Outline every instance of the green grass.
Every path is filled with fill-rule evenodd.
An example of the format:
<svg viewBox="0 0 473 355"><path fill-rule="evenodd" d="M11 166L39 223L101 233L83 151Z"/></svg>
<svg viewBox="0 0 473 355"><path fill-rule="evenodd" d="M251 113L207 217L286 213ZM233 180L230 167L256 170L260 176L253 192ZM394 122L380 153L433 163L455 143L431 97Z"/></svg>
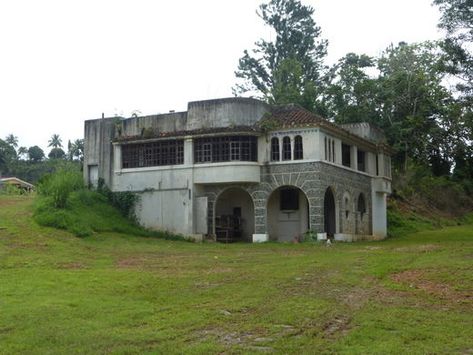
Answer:
<svg viewBox="0 0 473 355"><path fill-rule="evenodd" d="M137 236L154 237L177 240L183 238L178 236L174 236L166 232L149 231L142 228L129 219L124 217L117 208L113 207L104 195L97 192L85 189L81 189L76 191L70 192L65 200L66 202L64 208L58 208L54 207L53 197L39 195L36 199L33 216L35 221L39 224L45 226L53 227L66 230L79 237L86 237L91 235L95 232L112 232L123 233Z"/></svg>
<svg viewBox="0 0 473 355"><path fill-rule="evenodd" d="M399 236L382 242L335 244L331 248L315 244L198 244L135 236L114 232L97 232L86 238L77 238L66 231L37 225L32 218L32 197L0 195L0 353L82 353L157 353L162 354L185 353L203 354L272 352L276 353L425 354L470 354L473 350L473 225L466 225Z"/></svg>

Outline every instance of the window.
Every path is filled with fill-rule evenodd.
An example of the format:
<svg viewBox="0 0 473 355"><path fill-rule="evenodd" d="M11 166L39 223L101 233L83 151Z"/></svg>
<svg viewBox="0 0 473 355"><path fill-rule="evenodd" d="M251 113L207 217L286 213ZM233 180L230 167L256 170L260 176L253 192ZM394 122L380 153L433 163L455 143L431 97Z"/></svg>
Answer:
<svg viewBox="0 0 473 355"><path fill-rule="evenodd" d="M257 161L257 137L249 136L224 136L220 137L198 138L194 140L194 159L195 163L219 162L238 161Z"/></svg>
<svg viewBox="0 0 473 355"><path fill-rule="evenodd" d="M291 144L290 137L287 136L283 138L283 160L291 160L292 156L291 151Z"/></svg>
<svg viewBox="0 0 473 355"><path fill-rule="evenodd" d="M325 147L325 160L328 161L335 162L335 142L333 139L325 137L324 139Z"/></svg>
<svg viewBox="0 0 473 355"><path fill-rule="evenodd" d="M279 161L280 159L279 143L279 139L277 137L273 137L271 140L271 161Z"/></svg>
<svg viewBox="0 0 473 355"><path fill-rule="evenodd" d="M342 165L346 166L347 167L351 167L351 148L349 145L345 144L342 143Z"/></svg>
<svg viewBox="0 0 473 355"><path fill-rule="evenodd" d="M328 154L327 141L327 137L324 138L325 148L324 146L325 150L324 148L325 156L325 160L328 160Z"/></svg>
<svg viewBox="0 0 473 355"><path fill-rule="evenodd" d="M365 168L366 168L365 163L365 155L366 155L364 151L358 150L357 153L358 167L357 167L359 171L366 171Z"/></svg>
<svg viewBox="0 0 473 355"><path fill-rule="evenodd" d="M299 160L303 159L303 142L302 137L298 135L298 136L295 137L294 146L294 160Z"/></svg>
<svg viewBox="0 0 473 355"><path fill-rule="evenodd" d="M280 210L284 211L297 210L299 209L299 190L291 188L280 189Z"/></svg>
<svg viewBox="0 0 473 355"><path fill-rule="evenodd" d="M376 176L379 176L379 158L377 154L376 155Z"/></svg>
<svg viewBox="0 0 473 355"><path fill-rule="evenodd" d="M332 162L335 162L336 160L335 147L335 143L333 139L332 142Z"/></svg>
<svg viewBox="0 0 473 355"><path fill-rule="evenodd" d="M349 215L349 201L348 197L345 197L345 201L344 199L345 205L345 218L348 219Z"/></svg>
<svg viewBox="0 0 473 355"><path fill-rule="evenodd" d="M332 151L331 147L332 147L331 143L331 139L328 139L328 160L331 161L332 161Z"/></svg>
<svg viewBox="0 0 473 355"><path fill-rule="evenodd" d="M360 194L358 200L357 210L360 214L361 220L363 217L363 216L366 212L366 205L365 200L363 194Z"/></svg>
<svg viewBox="0 0 473 355"><path fill-rule="evenodd" d="M212 160L212 145L209 143L205 143L204 145L203 143L202 158L204 162L211 162Z"/></svg>
<svg viewBox="0 0 473 355"><path fill-rule="evenodd" d="M184 145L183 140L167 140L165 141L161 141L146 143L126 144L122 145L122 168L150 167L155 166L170 165L183 164L184 160Z"/></svg>

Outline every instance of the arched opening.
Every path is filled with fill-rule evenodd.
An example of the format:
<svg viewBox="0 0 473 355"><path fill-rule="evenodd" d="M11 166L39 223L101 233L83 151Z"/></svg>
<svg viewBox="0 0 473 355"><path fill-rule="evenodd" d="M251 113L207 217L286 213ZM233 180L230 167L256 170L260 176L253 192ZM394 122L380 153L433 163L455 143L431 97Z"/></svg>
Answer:
<svg viewBox="0 0 473 355"><path fill-rule="evenodd" d="M310 228L309 217L309 202L304 192L298 188L293 186L283 186L273 191L268 199L267 208L267 218L268 232L270 240L274 240L286 242L301 238Z"/></svg>
<svg viewBox="0 0 473 355"><path fill-rule="evenodd" d="M335 203L335 199L332 191L330 187L326 189L324 197L324 230L328 237L332 238L336 232L336 218Z"/></svg>
<svg viewBox="0 0 473 355"><path fill-rule="evenodd" d="M282 160L290 160L292 159L291 148L291 142L290 137L287 136L283 138L283 144L282 148L283 148L282 156Z"/></svg>
<svg viewBox="0 0 473 355"><path fill-rule="evenodd" d="M366 212L366 204L364 196L361 192L358 198L357 210L360 215L360 219L363 220L363 217Z"/></svg>
<svg viewBox="0 0 473 355"><path fill-rule="evenodd" d="M251 242L254 231L254 207L252 199L248 192L243 189L235 187L236 188L229 188L222 192L216 199L214 213L214 224L216 239L220 242L235 242L240 241Z"/></svg>
<svg viewBox="0 0 473 355"><path fill-rule="evenodd" d="M365 197L364 197L363 193L360 193L357 199L356 207L357 213L356 224L356 228L355 233L358 234L369 234L369 227L366 215L367 214L366 201Z"/></svg>
<svg viewBox="0 0 473 355"><path fill-rule="evenodd" d="M299 160L303 159L303 141L301 136L299 135L297 135L294 140L294 160Z"/></svg>

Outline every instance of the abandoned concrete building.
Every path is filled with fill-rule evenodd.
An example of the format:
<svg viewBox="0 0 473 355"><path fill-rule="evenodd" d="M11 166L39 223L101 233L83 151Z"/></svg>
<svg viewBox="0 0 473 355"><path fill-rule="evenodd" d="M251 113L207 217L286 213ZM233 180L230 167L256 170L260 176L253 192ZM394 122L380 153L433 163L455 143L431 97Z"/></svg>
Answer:
<svg viewBox="0 0 473 355"><path fill-rule="evenodd" d="M220 241L291 241L308 233L322 239L326 236L343 241L384 238L386 234L386 198L391 190L391 161L392 149L386 144L383 133L375 127L366 123L336 125L296 105L272 106L253 98L227 98L188 103L187 111L124 119L115 117L85 121L85 145L84 178L88 184L96 185L100 177L112 191L132 191L140 195L135 211L139 222L145 227L165 230L197 238L210 238Z"/></svg>

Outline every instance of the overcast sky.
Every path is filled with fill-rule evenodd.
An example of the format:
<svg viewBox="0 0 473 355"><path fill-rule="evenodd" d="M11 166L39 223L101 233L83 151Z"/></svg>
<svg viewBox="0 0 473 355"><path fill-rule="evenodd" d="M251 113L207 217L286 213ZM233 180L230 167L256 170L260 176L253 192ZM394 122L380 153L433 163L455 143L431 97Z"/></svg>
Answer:
<svg viewBox="0 0 473 355"><path fill-rule="evenodd" d="M254 13L261 0L175 0L171 1L123 0L17 0L19 1L0 1L0 139L11 133L19 137L20 146L40 145L48 154L47 141L53 133L60 134L66 147L68 139L83 138L83 120L99 118L103 111L106 116L123 115L128 117L135 110L148 114L185 110L188 101L232 96L231 88L235 81L234 72L243 50L253 48L253 43L261 37L270 38L271 32ZM437 9L431 6L432 0L302 0L315 8L315 19L322 29L322 36L329 40L329 64L349 52L377 55L391 43L421 41L440 38L442 34L436 28L439 16Z"/></svg>

